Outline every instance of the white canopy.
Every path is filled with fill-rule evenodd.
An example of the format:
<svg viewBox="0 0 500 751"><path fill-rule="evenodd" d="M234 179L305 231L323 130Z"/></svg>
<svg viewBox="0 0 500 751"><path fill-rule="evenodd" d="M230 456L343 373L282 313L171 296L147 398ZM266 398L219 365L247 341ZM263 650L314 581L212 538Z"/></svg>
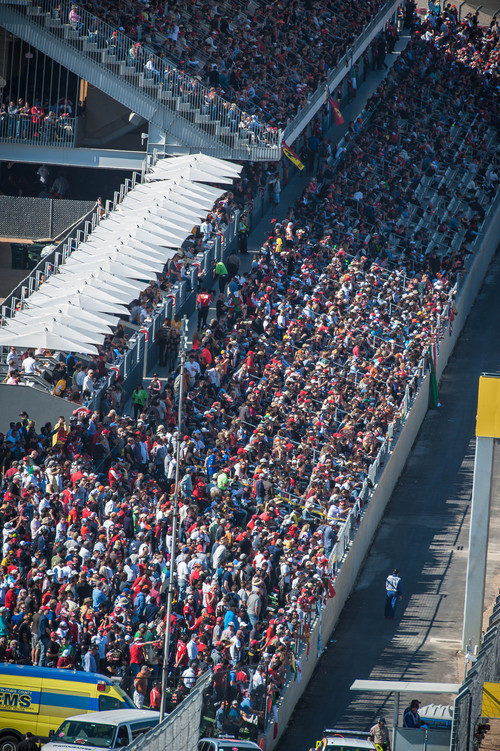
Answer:
<svg viewBox="0 0 500 751"><path fill-rule="evenodd" d="M43 326L48 326L52 323L58 323L62 326L73 328L83 333L86 332L99 333L104 335L112 332L113 326L103 321L97 322L88 319L82 316L76 319L68 314L61 313L56 317L54 310L45 311L42 315L38 310L26 311L24 316L18 315L7 325L7 329L12 330L16 330L22 333L26 326L39 328L43 321Z"/></svg>
<svg viewBox="0 0 500 751"><path fill-rule="evenodd" d="M92 296L83 294L70 292L56 295L45 294L43 286L37 293L28 298L27 305L28 309L33 308L44 309L67 304L79 306L86 310L91 310L106 316L113 314L120 316L128 314L128 310L125 304L116 303L110 298L107 299L96 295Z"/></svg>
<svg viewBox="0 0 500 751"><path fill-rule="evenodd" d="M0 345L6 345L25 348L36 348L40 347L44 349L61 351L66 352L76 352L88 354L97 354L99 350L93 345L69 339L63 335L45 328L37 331L33 330L25 334L21 334L9 333L6 328L0 334Z"/></svg>
<svg viewBox="0 0 500 751"><path fill-rule="evenodd" d="M192 231L213 209L215 202L224 195L224 190L213 185L229 185L241 174L242 166L201 154L161 159L148 173L146 182L135 186L111 214L102 219L86 240L80 244L62 265L26 300L22 309L0 329L0 343L23 347L41 347L52 350L97 353L96 345L115 326L120 316L128 314L128 306L175 255Z"/></svg>
<svg viewBox="0 0 500 751"><path fill-rule="evenodd" d="M215 176L226 176L235 179L241 174L242 166L233 163L228 161L208 156L202 153L167 158L159 160L153 169L148 174L148 179L165 179L166 175L170 172L183 168L188 179L195 180L201 179L193 176L187 171L196 169L201 170L211 176L203 179L204 182L218 182Z"/></svg>
<svg viewBox="0 0 500 751"><path fill-rule="evenodd" d="M34 314L38 320L43 316L56 315L58 314L71 316L90 323L105 324L112 329L117 324L120 319L119 315L100 312L96 313L69 300L60 303L54 299L41 310L30 304L15 315L15 321L30 320Z"/></svg>

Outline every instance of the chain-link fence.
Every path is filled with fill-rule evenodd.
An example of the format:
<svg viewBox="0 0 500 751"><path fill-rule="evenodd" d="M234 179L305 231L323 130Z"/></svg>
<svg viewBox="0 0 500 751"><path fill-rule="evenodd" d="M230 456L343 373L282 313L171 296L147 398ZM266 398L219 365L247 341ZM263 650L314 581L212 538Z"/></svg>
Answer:
<svg viewBox="0 0 500 751"><path fill-rule="evenodd" d="M483 695L483 686L485 682L500 682L500 595L499 593L489 622L489 626L482 643L476 660L470 669L455 701L452 734L451 751L476 751L479 747L483 734L483 726L488 718L483 717L482 711Z"/></svg>

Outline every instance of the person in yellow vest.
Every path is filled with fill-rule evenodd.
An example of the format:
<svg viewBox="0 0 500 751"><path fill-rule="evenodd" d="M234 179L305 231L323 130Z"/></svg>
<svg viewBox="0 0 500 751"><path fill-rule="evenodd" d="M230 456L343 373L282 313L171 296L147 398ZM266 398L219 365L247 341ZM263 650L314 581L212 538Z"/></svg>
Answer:
<svg viewBox="0 0 500 751"><path fill-rule="evenodd" d="M390 741L388 728L383 717L379 717L378 721L370 729L370 736L378 751L390 751Z"/></svg>
<svg viewBox="0 0 500 751"><path fill-rule="evenodd" d="M67 386L66 374L62 372L59 378L56 383L52 393L56 396L61 397L63 396Z"/></svg>
<svg viewBox="0 0 500 751"><path fill-rule="evenodd" d="M63 445L65 443L69 434L69 429L66 423L64 416L60 416L56 425L52 433L52 446Z"/></svg>

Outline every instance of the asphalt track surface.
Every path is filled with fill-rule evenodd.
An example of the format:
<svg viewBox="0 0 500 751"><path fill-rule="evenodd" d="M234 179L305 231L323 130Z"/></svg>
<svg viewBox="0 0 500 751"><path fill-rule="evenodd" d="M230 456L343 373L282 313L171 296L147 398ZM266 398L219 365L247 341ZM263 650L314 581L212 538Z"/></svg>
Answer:
<svg viewBox="0 0 500 751"><path fill-rule="evenodd" d="M278 747L279 751L307 751L321 735L325 727L368 729L378 715L384 715L392 725L392 700L385 694L355 694L348 689L356 678L461 682L463 675L463 662L460 657L462 617L468 542L468 521L475 447L474 435L478 380L480 373L500 371L500 254L496 255L440 384L441 409L428 412L409 460L390 501L354 591L346 604L333 635ZM496 467L490 535L486 604L498 594L500 573L500 470ZM386 621L383 614L385 577L395 566L401 570L404 596L395 622ZM447 703L448 697L421 697L427 702Z"/></svg>

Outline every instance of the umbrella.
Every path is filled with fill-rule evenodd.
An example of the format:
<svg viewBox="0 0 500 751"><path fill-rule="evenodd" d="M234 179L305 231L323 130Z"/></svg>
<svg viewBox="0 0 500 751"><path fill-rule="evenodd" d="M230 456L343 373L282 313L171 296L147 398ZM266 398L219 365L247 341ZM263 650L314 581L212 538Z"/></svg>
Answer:
<svg viewBox="0 0 500 751"><path fill-rule="evenodd" d="M65 289L68 285L76 287L80 292L82 285L93 288L107 289L111 295L115 292L124 293L123 300L132 300L140 290L144 289L144 283L139 281L127 280L120 278L102 270L98 269L93 273L88 274L82 279L76 279L73 274L61 274L51 277L45 284L46 287L51 286Z"/></svg>
<svg viewBox="0 0 500 751"><path fill-rule="evenodd" d="M170 193L174 192L178 195L182 195L191 200L199 199L212 201L209 209L213 208L213 204L227 191L214 187L192 182L185 179L182 175L178 175L175 179L171 179L164 181L160 181L143 185L137 186L136 190L138 195L153 196L163 196L166 192Z"/></svg>
<svg viewBox="0 0 500 751"><path fill-rule="evenodd" d="M143 279L147 281L153 279L156 273L163 270L164 263L152 262L149 264L134 264L130 261L114 259L111 257L98 257L94 259L91 258L85 261L78 258L71 263L66 263L65 267L68 273L73 274L82 274L93 271L97 262L100 269L110 273L123 276L132 279Z"/></svg>
<svg viewBox="0 0 500 751"><path fill-rule="evenodd" d="M0 344L8 344L9 346L39 348L68 352L76 352L84 354L98 354L97 348L91 344L87 344L67 338L66 336L53 331L47 328L37 330L33 330L24 334L8 333L5 329L0 332Z"/></svg>
<svg viewBox="0 0 500 751"><path fill-rule="evenodd" d="M182 229L173 229L166 227L162 227L160 223L153 224L150 220L142 218L139 222L139 218L133 216L129 218L123 218L116 222L118 232L119 231L122 237L124 230L131 232L131 236L137 236L137 232L141 232L145 230L149 230L155 234L162 242L172 247L178 247L186 238L193 226L192 223L188 232Z"/></svg>
<svg viewBox="0 0 500 751"><path fill-rule="evenodd" d="M108 286L103 283L99 288L92 285L87 281L75 281L71 283L67 280L63 285L57 284L53 284L49 286L49 281L44 284L44 292L47 296L59 298L70 297L76 294L81 294L99 299L103 303L121 303L124 314L127 306L132 298L128 292L124 292ZM106 306L106 310L111 309Z"/></svg>
<svg viewBox="0 0 500 751"><path fill-rule="evenodd" d="M207 212L205 208L182 205L171 200L167 200L163 197L150 197L146 199L144 196L133 196L130 192L122 203L122 207L134 210L144 209L145 207L150 208L157 206L161 206L168 211L174 220L181 218L188 220L194 224L201 218L205 217ZM123 206L128 201L125 207Z"/></svg>
<svg viewBox="0 0 500 751"><path fill-rule="evenodd" d="M155 250L151 248L141 248L138 240L135 247L130 247L131 242L131 238L119 239L112 247L99 239L95 239L95 241L88 241L80 246L70 257L77 257L83 260L88 259L95 255L119 253L121 257L124 253L127 257L143 262L155 261L165 263L165 249Z"/></svg>
<svg viewBox="0 0 500 751"><path fill-rule="evenodd" d="M210 170L214 173L220 173L238 178L243 168L242 166L216 157L212 157L200 152L199 153L161 159L156 164L148 174L161 173L177 169L180 167L196 167L202 169Z"/></svg>
<svg viewBox="0 0 500 751"><path fill-rule="evenodd" d="M102 343L104 336L102 332L87 331L82 331L75 326L64 325L56 317L49 320L42 319L38 327L35 322L31 328L34 330L46 329L60 336L66 337L76 342L98 344ZM15 333L24 334L24 330L28 327L24 324L15 324L15 319L13 319L11 324L10 322L1 330L7 334L11 329Z"/></svg>

